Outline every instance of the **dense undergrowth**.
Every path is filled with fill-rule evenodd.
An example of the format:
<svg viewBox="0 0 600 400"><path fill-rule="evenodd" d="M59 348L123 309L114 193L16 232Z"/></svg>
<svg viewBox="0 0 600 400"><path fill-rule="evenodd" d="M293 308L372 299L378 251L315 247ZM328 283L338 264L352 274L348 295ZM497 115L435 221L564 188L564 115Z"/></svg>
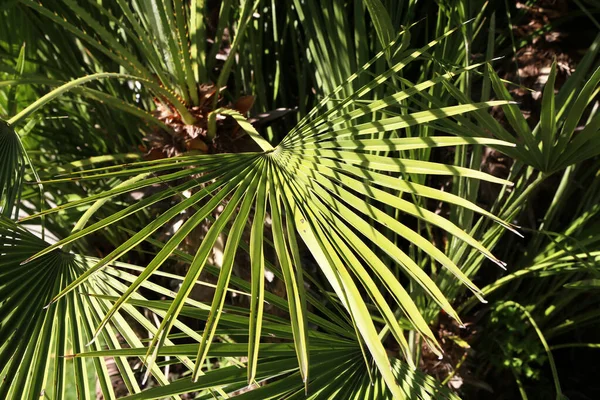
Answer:
<svg viewBox="0 0 600 400"><path fill-rule="evenodd" d="M513 1L263 0L59 0L8 0L0 8L0 398L268 398L363 399L404 398L591 399L600 396L594 362L600 343L599 318L600 202L600 83L598 1Z"/></svg>

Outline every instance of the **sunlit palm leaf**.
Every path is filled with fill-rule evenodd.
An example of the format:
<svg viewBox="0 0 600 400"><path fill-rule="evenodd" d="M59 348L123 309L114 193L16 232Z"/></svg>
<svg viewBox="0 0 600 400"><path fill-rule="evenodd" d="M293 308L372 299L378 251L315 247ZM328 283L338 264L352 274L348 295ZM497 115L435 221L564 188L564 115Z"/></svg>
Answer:
<svg viewBox="0 0 600 400"><path fill-rule="evenodd" d="M258 364L255 376L259 386L238 397L253 399L280 398L288 396L292 398L329 398L335 393L345 393L344 398L361 398L376 399L392 397L380 375L375 373L372 383L356 340L350 341L334 334L308 330L311 341L308 350L311 355L311 374L307 379L305 389L293 342L294 334L287 323L266 315L265 330L270 337L286 340L284 343L263 343L257 346L262 358ZM237 365L208 372L193 382L186 378L175 381L166 386L149 389L129 398L149 399L200 391L218 386L230 393L247 387L246 372ZM433 379L413 370L399 360L391 359L393 373L398 381L403 383L402 392L406 398L456 398L446 389L442 389ZM226 305L221 314L223 327L219 334L248 337L249 316ZM242 357L246 355L249 343L213 343L206 353L207 357ZM142 357L149 351L145 346L127 349L94 351L79 353L75 357ZM196 357L201 344L163 345L157 353L157 357ZM182 308L181 315L205 321L212 317L208 307L187 298L187 305ZM160 315L171 307L172 301L127 300L128 305L150 309ZM135 278L123 270L111 270L110 274L127 280ZM248 283L237 280L234 285L248 288ZM147 289L169 294L153 285L149 285ZM107 301L117 301L117 297L99 296ZM125 269L136 267L126 264L118 264ZM178 334L169 336L181 338L185 336ZM307 314L314 321L314 314ZM266 297L272 299L274 295L270 294ZM215 267L214 274L220 274ZM199 336L192 331L192 337Z"/></svg>
<svg viewBox="0 0 600 400"><path fill-rule="evenodd" d="M208 137L214 136L216 115L231 116L263 151L254 153L194 155L71 172L45 182L49 184L130 177L115 188L46 210L28 219L82 206L90 206L71 235L25 259L35 264L91 233L115 225L147 207L176 195L180 200L99 261L69 276L50 295L53 306L70 299L100 277L119 259L184 212L192 213L139 274L128 281L130 285L121 287L114 302L94 319L95 330L85 335L95 343L109 333L111 324L138 294L191 233L213 215L218 213L192 258L189 269L173 299L159 315L163 318L146 350L147 374L155 374L157 357L169 341L172 328L181 326L178 317L186 312L189 296L220 236L226 236L225 252L212 304L209 309L203 334L192 337L199 342L195 365L185 364L192 369L192 380L201 379L201 366L210 353L218 326L226 320L222 312L232 275L233 262L240 247L250 252L252 272L250 318L244 322L249 328L247 380L261 376L261 332L267 329L261 307L265 293L262 281L264 265L275 264L286 286L291 327L299 374L306 385L310 385L313 365L309 329L301 260L296 233L309 249L334 292L334 300L347 311L352 328L360 335L358 350L369 350L363 355L373 359L387 389L397 398L405 393L404 383L398 382L374 321L380 313L410 366L414 362L395 311L400 311L436 354L441 350L424 317L385 260L384 254L453 318L460 318L431 277L394 242L381 232L382 226L405 239L442 265L478 296L479 290L452 260L419 233L380 210L385 205L436 226L463 241L499 265L503 265L487 249L453 223L414 202L402 198L403 193L454 203L492 218L504 226L509 226L475 205L438 190L414 183L408 177L426 174L473 178L501 184L511 183L472 169L400 157L398 152L412 149L485 144L500 146L512 144L488 138L439 137L403 138L402 129L441 121L449 132L461 132L461 127L449 117L468 119L463 115L510 102L504 101L463 104L398 114L402 101L469 71L475 67L458 69L376 100L375 90L396 78L403 69L453 33L453 29L419 49L409 52L374 79L365 80L372 65L397 45L393 42L321 101L275 149L236 111L217 109L208 115ZM137 80L177 109L188 125L196 121L187 108L197 99L189 77L195 66L187 58L192 50L183 40L184 14L180 1L174 11L170 1L133 2L139 21L124 2L118 2L131 25L124 26L101 7L94 7L108 19L119 24L152 66L148 67L91 16L88 10L69 0L82 24L89 25L101 40L97 44L87 32L35 1L20 1L72 33L127 70L131 74L99 73L76 79L48 93L10 119L15 125L50 101L89 82L107 78ZM157 184L167 188L86 227L92 215L114 197ZM263 244L266 214L270 216L275 262L266 257ZM245 1L233 47L243 37L241 32L257 2ZM366 83L343 99L334 98L351 87L358 78ZM252 220L250 246L242 238L248 218ZM233 58L228 57L218 83L224 84ZM137 35L150 32L159 39L151 43ZM371 13L377 13L378 2L370 2ZM370 116L385 112L390 116L374 119ZM381 22L380 37L389 34ZM396 301L391 305L385 300L388 295ZM151 74L164 66L165 73ZM362 299L362 290L367 292L369 300ZM160 86L168 81L170 89Z"/></svg>
<svg viewBox="0 0 600 400"><path fill-rule="evenodd" d="M198 191L160 216L67 286L54 300L58 300L89 280L96 273L149 237L166 223L190 207L198 208L114 305L97 328L94 337L99 336L111 318L176 249L190 232L225 201L226 206L210 228L191 263L190 270L148 349L147 362L152 366L176 321L194 284L203 270L217 238L226 231L230 221L234 221L227 240L224 264L207 327L200 341L198 357L202 361L209 350L219 317L241 231L258 187L262 187L260 197L269 198L267 210L273 219L274 245L290 299L290 314L301 374L306 381L309 375L303 296L295 277L302 275L290 234L285 234L293 225L315 257L364 340L388 387L395 395L400 396L401 391L389 369L389 359L378 337L375 325L350 271L359 279L386 320L405 355L410 354L404 336L378 286L352 252L356 252L372 270L406 315L435 351L439 351L434 336L411 300L395 277L389 275L388 267L377 261L379 251L387 254L447 312L458 320L458 315L428 275L395 244L377 230L377 224L381 223L415 244L451 271L465 284L477 293L477 288L460 272L460 268L416 232L389 217L369 202L352 194L349 189L366 195L375 201L390 205L440 227L470 244L494 261L502 264L483 247L453 224L426 210L374 186L368 175L386 173L396 189L407 183L400 178L400 174L434 174L464 176L505 184L509 182L476 171L433 163L369 154L369 148L393 151L397 149L468 144L506 144L495 140L449 138L397 139L388 135L403 127L430 122L503 102L448 107L339 128L327 124L319 117L291 133L282 144L273 150L265 143L265 152L210 156L187 156L177 159L131 164L121 169L83 172L61 180L92 179L130 175L138 177L102 194L77 201L44 213L97 201L159 182L163 184L188 176L199 176L190 182L156 195L79 231L36 255L34 260L58 247L118 221L150 204L178 192L196 187ZM377 78L360 92L362 97L384 81L387 75ZM426 195L438 199L444 198L441 192L429 189ZM237 115L243 126L254 137L258 135ZM364 247L365 239L379 249L374 252ZM381 139L359 139L374 133L382 134ZM154 173L182 168L186 169L153 177ZM414 186L412 192L418 194L426 189ZM254 340L252 352L256 354L259 342ZM269 182L264 191L262 180ZM250 378L255 367L250 365ZM201 372L196 368L194 378ZM352 106L352 101L341 104ZM331 162L336 168L327 167Z"/></svg>

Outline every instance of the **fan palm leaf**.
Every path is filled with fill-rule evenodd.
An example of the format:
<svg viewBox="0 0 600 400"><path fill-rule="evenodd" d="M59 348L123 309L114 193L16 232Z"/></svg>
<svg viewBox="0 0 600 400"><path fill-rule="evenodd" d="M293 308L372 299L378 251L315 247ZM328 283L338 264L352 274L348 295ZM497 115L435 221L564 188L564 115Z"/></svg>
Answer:
<svg viewBox="0 0 600 400"><path fill-rule="evenodd" d="M411 180L418 175L436 175L472 178L510 186L510 182L475 170L402 157L403 150L472 145L515 146L510 143L486 137L402 137L402 129L436 123L452 134L462 130L455 120L492 106L507 105L509 101L470 103L420 110L402 110L405 100L458 77L478 66L455 69L378 99L376 91L386 84L403 80L398 74L408 65L422 57L456 30L451 30L417 50L404 51L397 62L390 56L398 47L398 38L390 43L381 42L383 50L344 81L338 70L340 84L325 91L329 94L273 148L240 113L217 107L217 95L206 117L206 138L215 137L217 116L233 118L262 151L226 154L190 155L68 172L44 181L44 185L126 179L110 189L71 201L28 217L24 221L70 209L89 207L70 235L52 245L27 253L24 266L33 265L58 254L69 259L68 246L92 233L113 226L152 205L175 196L180 200L140 229L103 258L77 269L73 266L36 304L49 303L49 310L66 303L83 309L77 292L107 293L87 287L108 273L114 263L184 212L190 215L133 280L118 290L109 306L95 307L96 315L88 320L96 329L76 332L79 343L111 339L111 326L139 295L138 290L149 285L149 281L197 227L211 220L208 230L197 248L177 293L160 314L162 319L143 355L148 374L157 375L157 358L170 340L172 329L182 325L178 319L187 310L190 293L205 269L219 237L227 237L212 305L201 305L206 313L204 332L192 336L198 343L194 360L184 360L193 377L180 386L189 389L202 380L202 366L210 353L218 328L226 319L225 298L232 280L233 263L240 249L250 252L251 282L250 316L243 322L249 327L247 380L264 376L260 362L263 331L267 329L263 303L266 296L263 279L265 266L279 271L286 288L289 325L296 361L290 372L296 369L307 390L312 382L312 362L321 358L312 354L307 302L311 300L304 287L305 272L297 234L316 261L333 292L331 298L346 311L351 335L356 338L358 359L375 362L380 381L394 398L404 397L408 392L397 376L398 364L390 359L380 337L379 314L397 342L408 366L415 366L398 315L402 315L436 354L442 351L420 310L390 268L397 268L451 316L459 321L458 314L427 272L381 231L385 228L423 250L478 296L479 290L459 267L420 233L381 211L387 206L440 228L502 266L501 262L467 232L420 204L403 198L404 193L452 203L486 215L505 227L511 227L474 204ZM193 109L207 99L199 99L198 80L211 72L218 46L213 46L206 66L190 56L205 52L200 17L203 1L192 2L189 9L180 1L117 2L124 18L116 18L108 8L67 0L69 8L27 0L19 1L89 45L91 57L105 57L128 73L94 72L59 86L10 118L10 125L18 125L42 107L71 90L101 98L110 106L120 105L118 97L81 86L102 79L139 82L161 102L171 105L189 127L200 117ZM167 188L88 225L92 215L118 196L159 184ZM238 46L257 2L247 0L242 3L231 52ZM227 82L234 58L228 56L218 76L216 91ZM389 21L376 17L380 40L390 40ZM370 68L385 56L390 68L370 79ZM372 15L381 14L378 0L367 4ZM275 260L267 259L265 243L274 250ZM194 39L188 44L186 26L194 28ZM250 219L250 241L242 238ZM229 18L223 18L216 30L222 32ZM112 31L116 26L124 33L123 41ZM134 379L129 379L131 392L139 391ZM348 363L344 373L357 373ZM135 107L120 106L135 114ZM229 13L229 2L220 11ZM104 26L97 19L111 21ZM386 296L396 301L389 305Z"/></svg>
<svg viewBox="0 0 600 400"><path fill-rule="evenodd" d="M25 164L25 160L23 155L22 146L16 133L11 126L3 121L0 122L0 213L7 217L16 217L17 207L19 202L23 180Z"/></svg>
<svg viewBox="0 0 600 400"><path fill-rule="evenodd" d="M266 209L272 220L273 244L286 286L294 340L301 375L308 383L309 357L302 276L303 272L293 231L297 231L314 256L341 303L345 307L388 387L394 395L401 396L401 389L390 369L390 362L379 337L370 312L354 279L358 279L385 320L410 364L408 346L392 309L384 300L384 293L392 295L407 318L424 337L434 351L439 351L434 335L399 281L379 259L379 253L387 254L451 316L460 318L432 279L402 250L378 231L377 224L382 224L416 245L451 271L462 282L477 294L478 290L455 264L418 233L392 219L376 207L377 203L390 205L435 225L460 238L500 265L500 261L459 228L424 208L395 196L378 187L371 175L390 181L394 189L405 187L413 193L437 199L456 200L437 190L413 184L402 179L402 174L430 174L468 177L503 184L511 183L477 171L435 163L395 157L393 152L399 149L476 144L511 145L494 139L453 137L401 138L395 136L398 129L448 118L505 102L488 102L445 107L369 122L345 120L342 128L325 122L346 109L360 109L358 101L425 50L415 52L344 101L320 115L313 111L274 149L238 114L221 110L214 112L233 116L264 151L255 153L185 156L164 160L128 164L121 167L82 171L46 183L130 176L135 177L109 191L59 206L33 217L95 202L157 183L165 184L186 177L199 176L188 182L152 196L77 232L31 257L33 261L96 230L110 225L174 193L196 188L194 193L161 215L67 285L52 301L56 301L72 292L189 207L196 207L194 212L110 309L97 327L93 337L98 337L111 319L146 280L157 271L188 235L219 206L225 202L225 208L210 227L195 255L187 275L148 348L146 360L151 367L173 327L219 236L227 233L224 261L207 325L200 341L193 378L197 379L214 337L231 274L231 266L240 245L242 231L252 209ZM259 354L259 344L261 311L254 302L252 319L254 340L248 354ZM252 267L260 272L265 261L256 244L260 235L260 217L254 228L254 246ZM28 114L67 89L61 87L21 113ZM254 282L256 300L263 297L261 283ZM251 378L257 367L253 355L248 374ZM384 150L391 156L373 155L370 150ZM421 90L434 83L427 83L409 90ZM366 195L369 200L353 195L351 190ZM374 272L376 279L371 278L363 262ZM379 289L377 281L384 282L384 292ZM486 214L474 205L467 206ZM388 107L395 105L390 98Z"/></svg>
<svg viewBox="0 0 600 400"><path fill-rule="evenodd" d="M55 398L63 398L68 384L74 383L79 396L88 397L90 393L89 378L97 377L106 398L114 398L115 394L107 372L106 359L94 359L94 371L89 370L90 365L73 358L74 354L84 351L91 338L93 326L105 315L107 302L86 296L86 292L114 295L114 279L103 273L90 280L80 288L82 292L72 292L60 302L45 307L52 298L67 284L91 266L85 258L57 250L45 255L30 263L22 264L27 257L49 246L46 242L3 217L0 221L1 257L0 269L2 300L0 307L0 336L2 340L0 351L2 385L0 391L3 398L36 397L43 393ZM112 350L121 348L120 336L131 346L142 346L141 342L121 314L116 314L112 325L102 333L102 343ZM133 393L140 390L132 369L125 358L115 358L123 379ZM158 367L152 367L152 376L165 385L167 381ZM101 346L97 344L91 347L100 350Z"/></svg>

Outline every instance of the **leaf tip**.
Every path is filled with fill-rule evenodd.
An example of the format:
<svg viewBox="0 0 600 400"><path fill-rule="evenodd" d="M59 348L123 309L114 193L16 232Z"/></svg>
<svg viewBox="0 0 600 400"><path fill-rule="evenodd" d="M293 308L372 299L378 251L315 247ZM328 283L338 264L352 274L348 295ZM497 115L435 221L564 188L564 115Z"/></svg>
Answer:
<svg viewBox="0 0 600 400"><path fill-rule="evenodd" d="M99 334L99 332L96 332L92 338L89 342L89 343L86 344L85 347L88 347L93 344L96 340Z"/></svg>
<svg viewBox="0 0 600 400"><path fill-rule="evenodd" d="M147 368L142 381L142 385L146 385L147 382L151 371L151 370L149 367Z"/></svg>
<svg viewBox="0 0 600 400"><path fill-rule="evenodd" d="M48 309L50 306L56 302L56 299L52 299L48 304L43 307L44 310Z"/></svg>

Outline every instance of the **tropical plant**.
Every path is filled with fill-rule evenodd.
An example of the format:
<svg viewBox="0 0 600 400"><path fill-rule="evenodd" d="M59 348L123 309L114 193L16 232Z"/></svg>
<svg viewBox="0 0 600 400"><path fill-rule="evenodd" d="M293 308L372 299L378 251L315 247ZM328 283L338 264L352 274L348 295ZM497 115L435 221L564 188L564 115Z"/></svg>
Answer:
<svg viewBox="0 0 600 400"><path fill-rule="evenodd" d="M568 278L576 286L594 285L578 260L596 253L562 251L566 243L533 239L524 267L480 290L473 282L487 258L503 268L506 264L490 252L518 218L520 208L551 174L564 170L565 183L578 165L597 156L598 115L587 107L598 93L599 70L586 79L598 49L593 47L582 66L554 98L555 67L544 92L543 116L538 128L530 129L490 64L495 41L492 17L486 58L473 63L471 49L486 25L485 9L461 0L456 7L443 4L432 29L412 23L419 8L415 0L405 8L381 0L314 2L223 1L219 6L204 0L62 1L17 0L0 7L4 20L16 22L0 29L1 64L0 129L0 241L0 398L88 396L95 381L103 398L175 398L187 392L200 398L456 398L445 385L416 369L425 350L441 357L444 351L432 327L442 310L461 325L460 316L486 295L532 271L572 271ZM494 147L517 159L507 180L478 170L483 145ZM522 310L528 321L541 321L530 301L512 296L518 303L498 304L495 316ZM497 184L501 190L490 211L477 204L478 181ZM539 229L548 230L566 191L560 191ZM488 114L493 106L503 107L515 135ZM573 226L586 226L594 195L573 219ZM471 101L473 81L483 74L481 101ZM440 149L455 149L455 162L440 162ZM452 192L435 186L434 178L453 182ZM589 120L582 132L574 134L583 116ZM34 236L30 224L38 221L42 235ZM123 384L111 382L114 364ZM446 204L448 218L433 204ZM441 236L448 246L434 245ZM492 87L500 100L490 100ZM516 316L513 326L526 326Z"/></svg>

